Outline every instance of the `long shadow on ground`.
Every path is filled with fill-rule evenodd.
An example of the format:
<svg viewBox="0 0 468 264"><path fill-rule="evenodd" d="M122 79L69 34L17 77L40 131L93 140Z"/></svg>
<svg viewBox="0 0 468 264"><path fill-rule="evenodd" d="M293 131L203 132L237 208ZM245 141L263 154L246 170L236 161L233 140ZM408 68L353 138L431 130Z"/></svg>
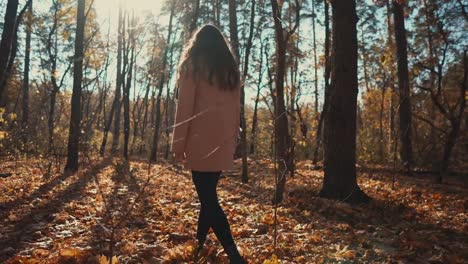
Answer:
<svg viewBox="0 0 468 264"><path fill-rule="evenodd" d="M47 226L48 222L54 219L54 214L61 211L64 205L72 201L80 198L85 187L93 178L95 174L99 173L100 171L111 163L111 159L109 158L101 161L86 170L80 172L75 176L71 176L63 175L49 183L44 187L38 189L31 197L39 197L41 193L49 191L63 180L69 177L77 178L65 188L54 194L47 202L34 205L30 210L15 221L11 226L7 228L7 233L3 234L0 240L1 249L9 249L0 256L0 262L4 261L27 247L29 243L36 242L41 235L38 236L34 234L39 231L43 231Z"/></svg>

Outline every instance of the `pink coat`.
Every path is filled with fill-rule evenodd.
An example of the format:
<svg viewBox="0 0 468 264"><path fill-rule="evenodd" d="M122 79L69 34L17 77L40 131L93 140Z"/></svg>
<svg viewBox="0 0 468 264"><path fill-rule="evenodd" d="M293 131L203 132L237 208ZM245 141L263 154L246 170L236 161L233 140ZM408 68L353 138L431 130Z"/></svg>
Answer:
<svg viewBox="0 0 468 264"><path fill-rule="evenodd" d="M181 75L178 82L179 92L172 142L172 151L175 153L185 153L186 157L185 168L197 171L220 171L232 169L233 165L233 158L239 132L240 112L240 89L239 87L233 91L219 89L215 82L211 85L208 80L200 78L195 78L189 72Z"/></svg>

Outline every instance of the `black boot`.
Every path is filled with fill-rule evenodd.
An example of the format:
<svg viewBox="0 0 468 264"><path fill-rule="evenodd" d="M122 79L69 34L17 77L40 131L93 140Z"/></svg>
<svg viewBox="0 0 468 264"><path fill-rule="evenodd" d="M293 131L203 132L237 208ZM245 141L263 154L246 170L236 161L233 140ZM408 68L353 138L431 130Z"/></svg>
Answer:
<svg viewBox="0 0 468 264"><path fill-rule="evenodd" d="M194 259L198 259L200 256L201 252L203 249L205 242L206 241L202 241L198 240L197 246L194 251Z"/></svg>
<svg viewBox="0 0 468 264"><path fill-rule="evenodd" d="M228 256L230 263L231 264L245 264L247 263L240 254L236 246L235 245L225 249L225 251Z"/></svg>

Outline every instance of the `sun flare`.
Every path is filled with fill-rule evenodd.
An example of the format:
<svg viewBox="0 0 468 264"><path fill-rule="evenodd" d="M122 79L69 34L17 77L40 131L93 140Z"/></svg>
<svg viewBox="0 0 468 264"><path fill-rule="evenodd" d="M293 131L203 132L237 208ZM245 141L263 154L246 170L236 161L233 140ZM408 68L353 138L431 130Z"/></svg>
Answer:
<svg viewBox="0 0 468 264"><path fill-rule="evenodd" d="M98 13L101 13L102 15L111 14L117 13L118 11L119 4L122 3L123 7L129 10L134 10L138 14L142 14L146 12L150 12L156 14L160 13L162 7L165 1L166 0L95 0L94 5Z"/></svg>

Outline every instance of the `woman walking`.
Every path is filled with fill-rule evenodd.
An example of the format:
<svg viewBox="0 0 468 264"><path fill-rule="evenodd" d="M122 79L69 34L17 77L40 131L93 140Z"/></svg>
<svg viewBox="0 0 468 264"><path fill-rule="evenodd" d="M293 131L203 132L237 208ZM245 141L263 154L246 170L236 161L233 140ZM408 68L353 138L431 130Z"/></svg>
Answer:
<svg viewBox="0 0 468 264"><path fill-rule="evenodd" d="M196 238L198 242L197 252L201 251L205 242L208 232L211 227L228 256L231 263L246 263L239 253L232 236L229 224L226 216L218 201L216 189L222 171L231 169L233 165L233 158L239 130L240 112L240 76L236 60L229 47L227 41L219 29L211 25L206 25L197 31L186 45L181 57L178 70L178 99L172 143L172 150L177 160L184 163L185 167L192 171L192 179L196 189L201 206L198 222Z"/></svg>

